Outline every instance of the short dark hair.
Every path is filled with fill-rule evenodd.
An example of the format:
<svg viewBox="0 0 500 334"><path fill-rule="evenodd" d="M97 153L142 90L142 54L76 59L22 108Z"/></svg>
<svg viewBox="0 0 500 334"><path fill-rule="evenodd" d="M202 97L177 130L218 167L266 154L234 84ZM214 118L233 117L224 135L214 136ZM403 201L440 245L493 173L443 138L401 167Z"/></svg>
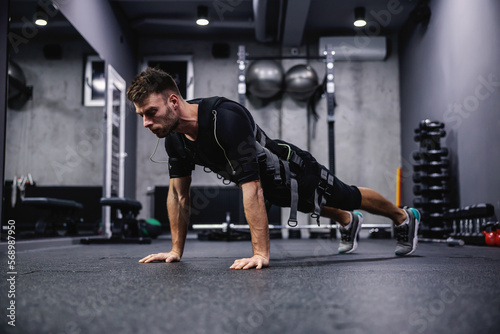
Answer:
<svg viewBox="0 0 500 334"><path fill-rule="evenodd" d="M181 98L182 98L177 85L173 78L167 73L158 68L147 67L148 68L135 77L127 90L127 97L131 102L141 104L150 94L155 93L160 94L166 91L175 94Z"/></svg>

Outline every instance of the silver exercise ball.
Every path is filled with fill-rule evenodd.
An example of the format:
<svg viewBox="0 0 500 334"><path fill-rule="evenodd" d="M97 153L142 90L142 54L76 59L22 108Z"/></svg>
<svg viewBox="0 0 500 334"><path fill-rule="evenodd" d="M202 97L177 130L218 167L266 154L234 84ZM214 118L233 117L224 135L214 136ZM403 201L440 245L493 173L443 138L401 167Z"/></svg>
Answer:
<svg viewBox="0 0 500 334"><path fill-rule="evenodd" d="M278 62L271 60L258 60L251 63L246 72L246 82L247 88L250 94L256 97L264 99L272 98L282 91L284 71Z"/></svg>
<svg viewBox="0 0 500 334"><path fill-rule="evenodd" d="M307 101L311 97L318 85L318 78L317 74L311 66L303 64L299 64L294 66L288 70L285 76L285 90L294 100L299 101Z"/></svg>
<svg viewBox="0 0 500 334"><path fill-rule="evenodd" d="M26 85L26 78L20 66L16 63L10 60L8 62L8 107L15 110L21 110L22 108L31 97L31 93L30 89Z"/></svg>
<svg viewBox="0 0 500 334"><path fill-rule="evenodd" d="M26 79L24 74L20 66L16 63L10 60L8 62L8 76L10 81L13 82L17 83L17 86L24 85L26 84ZM17 89L15 83L13 86L12 83L9 87L8 98L10 99L16 96L21 92Z"/></svg>

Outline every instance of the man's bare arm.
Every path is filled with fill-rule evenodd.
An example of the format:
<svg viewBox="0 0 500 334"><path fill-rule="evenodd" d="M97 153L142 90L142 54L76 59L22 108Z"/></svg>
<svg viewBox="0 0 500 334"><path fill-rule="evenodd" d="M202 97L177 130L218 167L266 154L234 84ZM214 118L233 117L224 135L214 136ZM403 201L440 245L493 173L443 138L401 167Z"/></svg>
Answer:
<svg viewBox="0 0 500 334"><path fill-rule="evenodd" d="M249 269L255 267L258 269L269 266L270 250L269 227L267 213L262 188L259 180L256 181L251 181L240 185L243 193L243 201L245 216L250 227L253 252L252 258L237 259L229 269Z"/></svg>
<svg viewBox="0 0 500 334"><path fill-rule="evenodd" d="M187 177L175 178L170 180L169 192L167 198L167 208L170 224L172 240L172 248L170 252L164 253L151 254L140 260L139 262L144 263L155 261L176 262L180 260L183 254L187 232L187 228L190 215L190 196L189 198L191 180L191 176L185 176Z"/></svg>

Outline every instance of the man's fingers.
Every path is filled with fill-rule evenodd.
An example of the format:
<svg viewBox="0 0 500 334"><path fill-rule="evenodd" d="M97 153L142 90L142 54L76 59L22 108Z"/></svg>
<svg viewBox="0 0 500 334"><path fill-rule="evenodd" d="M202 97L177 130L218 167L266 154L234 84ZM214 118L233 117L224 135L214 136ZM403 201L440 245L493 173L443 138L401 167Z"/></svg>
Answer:
<svg viewBox="0 0 500 334"><path fill-rule="evenodd" d="M144 259L139 260L139 263L147 263L151 261L150 259L151 255L149 255L143 258Z"/></svg>
<svg viewBox="0 0 500 334"><path fill-rule="evenodd" d="M230 268L230 269L234 269L238 270L243 268L247 263L247 261L245 261L249 259L239 259L241 260L236 260Z"/></svg>
<svg viewBox="0 0 500 334"><path fill-rule="evenodd" d="M238 268L239 262L239 260L235 260L233 264L231 265L230 269L240 269Z"/></svg>
<svg viewBox="0 0 500 334"><path fill-rule="evenodd" d="M171 258L171 260L165 262L171 262L177 259L178 261L178 258L177 257L173 255L169 255L168 253L159 253L155 254L151 254L147 256L140 260L138 261L141 263L149 263L155 261L159 261L166 260L170 258Z"/></svg>
<svg viewBox="0 0 500 334"><path fill-rule="evenodd" d="M246 269L250 269L257 266L258 261L252 260L254 259L249 259L249 260L243 268L244 270Z"/></svg>
<svg viewBox="0 0 500 334"><path fill-rule="evenodd" d="M254 267L256 267L256 269L260 269L263 267L263 263L261 259L246 258L244 259L235 260L233 264L230 268L230 269L234 269L238 270L241 269L245 270L250 269Z"/></svg>
<svg viewBox="0 0 500 334"><path fill-rule="evenodd" d="M157 260L156 255L152 254L144 258L140 261L139 262L145 263L149 263L153 261Z"/></svg>
<svg viewBox="0 0 500 334"><path fill-rule="evenodd" d="M253 261L248 263L241 269L245 269L244 270L253 268L255 265Z"/></svg>
<svg viewBox="0 0 500 334"><path fill-rule="evenodd" d="M261 259L260 261L259 259L258 264L256 268L257 269L261 269L263 266Z"/></svg>
<svg viewBox="0 0 500 334"><path fill-rule="evenodd" d="M174 262L178 262L179 260L179 258L175 256L170 256L166 258L165 261L165 262L169 263Z"/></svg>

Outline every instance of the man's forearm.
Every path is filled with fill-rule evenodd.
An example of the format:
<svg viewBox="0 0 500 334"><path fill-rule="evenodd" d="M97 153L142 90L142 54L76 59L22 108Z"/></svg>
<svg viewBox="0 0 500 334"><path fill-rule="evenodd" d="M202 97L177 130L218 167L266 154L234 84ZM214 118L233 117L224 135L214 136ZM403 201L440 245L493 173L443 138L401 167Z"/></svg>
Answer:
<svg viewBox="0 0 500 334"><path fill-rule="evenodd" d="M250 227L253 251L253 255L259 255L269 259L270 255L270 250L269 229L267 213L264 200L263 191L260 184L260 181L252 181L241 185L243 193L243 200L245 216Z"/></svg>
<svg viewBox="0 0 500 334"><path fill-rule="evenodd" d="M167 207L170 224L171 233L172 241L172 251L177 253L182 256L185 244L186 237L187 233L187 227L189 219L190 210L189 205L189 197L180 199L178 198L170 198L176 196L169 196L167 200Z"/></svg>

